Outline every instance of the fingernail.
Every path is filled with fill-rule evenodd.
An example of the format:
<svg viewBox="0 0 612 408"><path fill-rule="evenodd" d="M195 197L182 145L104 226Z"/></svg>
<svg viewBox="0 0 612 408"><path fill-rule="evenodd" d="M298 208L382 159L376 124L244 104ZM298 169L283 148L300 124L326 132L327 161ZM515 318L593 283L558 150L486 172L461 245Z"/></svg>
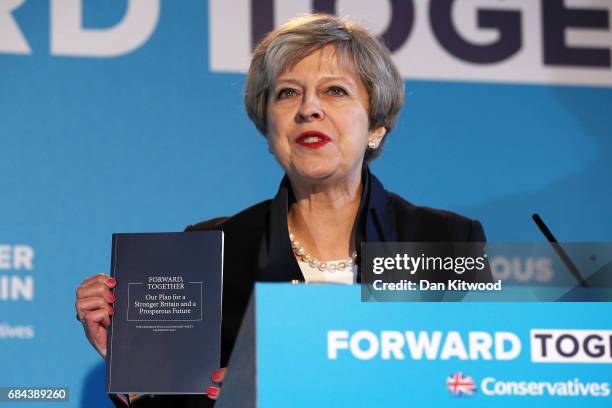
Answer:
<svg viewBox="0 0 612 408"><path fill-rule="evenodd" d="M109 309L108 310L110 315L114 315L114 308L113 308L109 306Z"/></svg>
<svg viewBox="0 0 612 408"><path fill-rule="evenodd" d="M112 293L110 293L109 297L109 301L112 302L116 301L116 298L114 294Z"/></svg>
<svg viewBox="0 0 612 408"><path fill-rule="evenodd" d="M213 386L209 387L208 386L206 394L210 397L212 398L217 397L219 392L219 388L217 387L211 387Z"/></svg>
<svg viewBox="0 0 612 408"><path fill-rule="evenodd" d="M221 380L221 371L219 370L217 370L213 372L212 376L212 380L215 382L220 382Z"/></svg>
<svg viewBox="0 0 612 408"><path fill-rule="evenodd" d="M107 281L108 285L113 286L116 284L116 280L112 278L109 278Z"/></svg>

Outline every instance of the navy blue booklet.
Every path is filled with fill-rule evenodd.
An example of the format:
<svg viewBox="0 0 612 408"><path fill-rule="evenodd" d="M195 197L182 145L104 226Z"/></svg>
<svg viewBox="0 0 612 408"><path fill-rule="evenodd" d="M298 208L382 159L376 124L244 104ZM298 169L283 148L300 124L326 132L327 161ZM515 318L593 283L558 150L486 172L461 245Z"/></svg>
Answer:
<svg viewBox="0 0 612 408"><path fill-rule="evenodd" d="M106 391L110 393L161 394L204 394L208 386L212 385L211 373L220 367L223 248L223 231L206 231L202 232L173 233L113 234L111 269L111 275L117 282L114 293L117 299L114 304L115 313L108 334L106 383Z"/></svg>

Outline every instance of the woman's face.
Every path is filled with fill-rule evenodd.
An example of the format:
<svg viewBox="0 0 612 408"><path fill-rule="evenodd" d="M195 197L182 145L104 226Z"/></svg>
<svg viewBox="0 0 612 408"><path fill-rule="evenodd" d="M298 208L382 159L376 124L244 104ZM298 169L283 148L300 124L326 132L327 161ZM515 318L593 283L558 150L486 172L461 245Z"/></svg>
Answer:
<svg viewBox="0 0 612 408"><path fill-rule="evenodd" d="M334 47L330 45L307 56L292 68L281 74L274 83L268 99L267 116L268 133L267 137L270 149L293 182L318 183L334 183L355 180L359 180L365 151L371 137L379 144L386 131L384 126L369 132L368 103L367 89L348 67L343 67L336 56Z"/></svg>

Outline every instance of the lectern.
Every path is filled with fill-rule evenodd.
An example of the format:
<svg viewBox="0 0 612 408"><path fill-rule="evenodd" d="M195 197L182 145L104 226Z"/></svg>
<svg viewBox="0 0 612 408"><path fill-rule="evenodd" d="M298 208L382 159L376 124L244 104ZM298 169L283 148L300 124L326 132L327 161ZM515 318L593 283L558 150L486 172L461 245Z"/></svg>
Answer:
<svg viewBox="0 0 612 408"><path fill-rule="evenodd" d="M410 406L513 407L612 407L610 383L612 379L612 303L469 302L427 303L412 302L380 303L362 302L359 286L321 285L257 284L233 354L217 407L406 407Z"/></svg>

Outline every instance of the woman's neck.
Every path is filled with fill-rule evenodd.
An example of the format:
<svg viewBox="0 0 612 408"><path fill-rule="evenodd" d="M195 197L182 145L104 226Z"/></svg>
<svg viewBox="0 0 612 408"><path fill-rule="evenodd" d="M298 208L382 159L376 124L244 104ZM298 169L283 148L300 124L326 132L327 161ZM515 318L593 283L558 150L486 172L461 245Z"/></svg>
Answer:
<svg viewBox="0 0 612 408"><path fill-rule="evenodd" d="M363 186L360 177L357 182L348 183L332 188L325 188L320 185L308 185L292 184L293 189L296 200L289 208L288 225L295 237L310 255L322 261L328 261L346 259L355 251L354 245L355 221L359 207Z"/></svg>

